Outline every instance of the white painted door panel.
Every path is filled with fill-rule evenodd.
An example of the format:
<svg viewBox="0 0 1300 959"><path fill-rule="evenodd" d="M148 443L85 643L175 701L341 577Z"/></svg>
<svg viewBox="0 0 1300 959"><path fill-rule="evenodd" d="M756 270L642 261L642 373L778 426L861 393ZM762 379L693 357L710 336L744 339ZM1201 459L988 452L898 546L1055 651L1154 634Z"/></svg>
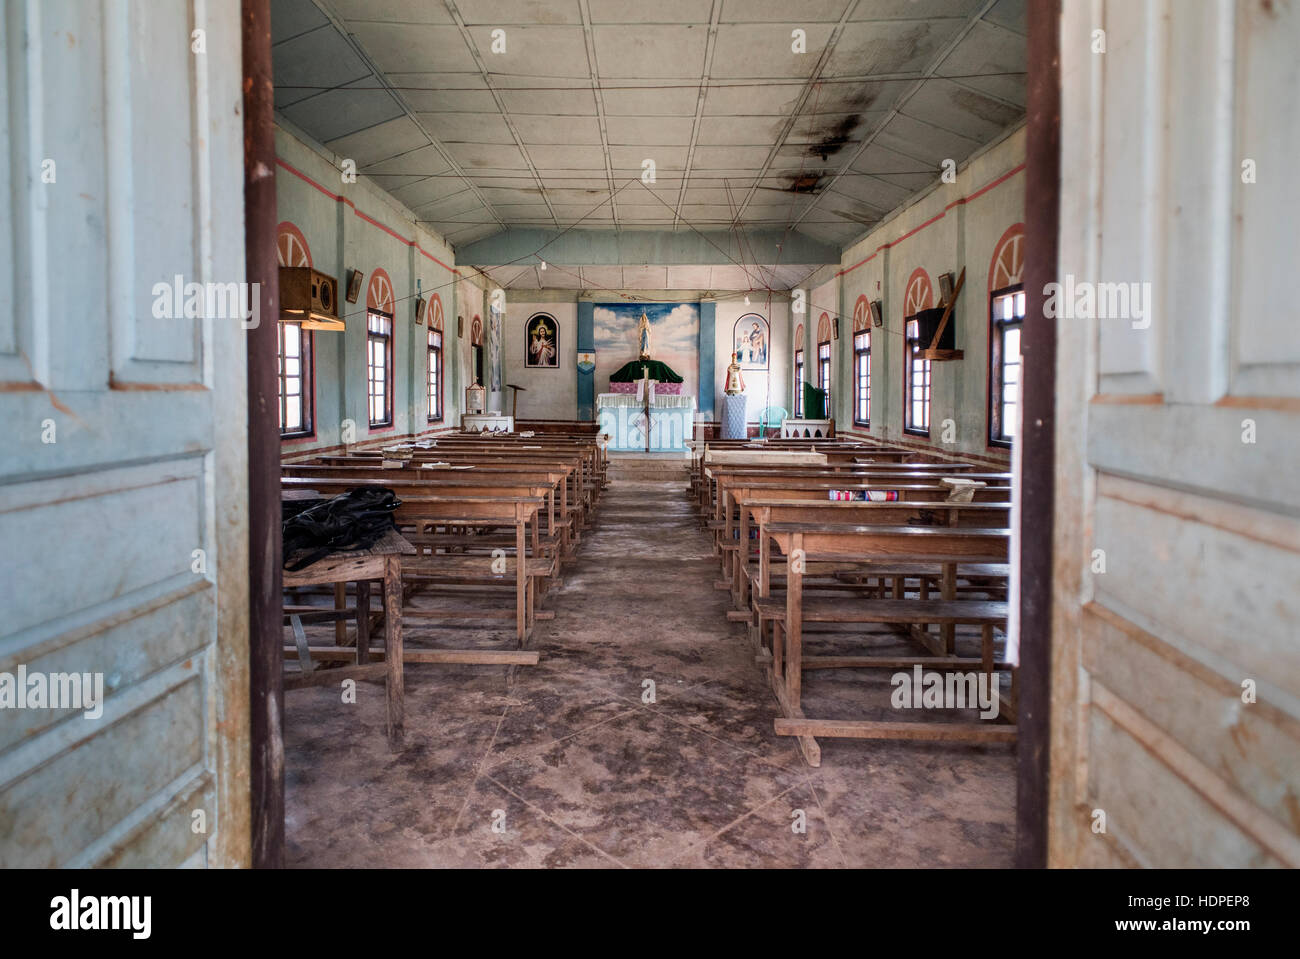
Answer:
<svg viewBox="0 0 1300 959"><path fill-rule="evenodd" d="M247 861L247 798L239 777L247 747L247 588L245 343L240 318L157 315L155 284L241 282L244 275L239 3L60 0L6 0L3 19L3 193L0 235L0 409L5 439L0 480L0 673L103 675L102 714L88 718L80 709L0 709L0 866L240 864Z"/></svg>
<svg viewBox="0 0 1300 959"><path fill-rule="evenodd" d="M1065 2L1062 29L1062 203L1060 273L1082 275L1099 263L1097 281L1151 281L1156 306L1150 330L1123 329L1098 317L1058 323L1059 353L1050 861L1057 865L1236 866L1300 865L1300 482L1300 312L1294 290L1300 259L1300 191L1292 171L1300 150L1300 3L1243 0ZM1108 51L1095 54L1086 39L1105 28Z"/></svg>

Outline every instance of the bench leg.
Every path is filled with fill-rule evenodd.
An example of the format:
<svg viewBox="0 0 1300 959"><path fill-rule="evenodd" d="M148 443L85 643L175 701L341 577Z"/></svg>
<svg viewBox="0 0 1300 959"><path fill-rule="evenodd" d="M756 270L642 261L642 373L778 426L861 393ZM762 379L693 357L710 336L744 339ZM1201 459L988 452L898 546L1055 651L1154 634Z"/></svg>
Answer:
<svg viewBox="0 0 1300 959"><path fill-rule="evenodd" d="M346 583L334 583L334 610L339 611L346 609ZM335 645L340 646L346 646L347 640L346 619L340 618L335 621Z"/></svg>
<svg viewBox="0 0 1300 959"><path fill-rule="evenodd" d="M386 559L385 576L383 587L385 654L387 673L386 691L387 699L388 730L390 746L393 750L400 749L404 740L404 658L402 632L402 592L400 566L400 558L391 556Z"/></svg>
<svg viewBox="0 0 1300 959"><path fill-rule="evenodd" d="M950 601L956 599L956 564L946 563L942 567L941 596L943 600ZM940 632L944 653L951 655L955 652L955 627L949 623L940 626Z"/></svg>
<svg viewBox="0 0 1300 959"><path fill-rule="evenodd" d="M359 666L369 662L370 625L370 605L371 585L369 581L359 580L356 584L356 605L357 623L356 662Z"/></svg>

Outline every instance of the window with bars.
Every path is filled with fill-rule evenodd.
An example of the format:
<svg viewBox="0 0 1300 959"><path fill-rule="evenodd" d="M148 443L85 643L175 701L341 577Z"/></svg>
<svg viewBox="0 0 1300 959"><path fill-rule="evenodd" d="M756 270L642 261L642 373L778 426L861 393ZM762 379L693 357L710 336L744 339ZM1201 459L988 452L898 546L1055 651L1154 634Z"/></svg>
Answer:
<svg viewBox="0 0 1300 959"><path fill-rule="evenodd" d="M870 426L870 417L871 335L868 330L855 334L853 343L855 380L855 400L854 419L855 425Z"/></svg>
<svg viewBox="0 0 1300 959"><path fill-rule="evenodd" d="M279 423L281 436L286 437L309 435L312 430L312 406L311 359L312 333L302 329L300 323L278 322Z"/></svg>
<svg viewBox="0 0 1300 959"><path fill-rule="evenodd" d="M914 320L907 322L906 331L904 382L905 396L904 410L905 414L904 431L929 437L930 429L931 383L931 361L920 356L923 345L920 341L919 321Z"/></svg>
<svg viewBox="0 0 1300 959"><path fill-rule="evenodd" d="M1025 294L1021 286L994 293L991 299L990 358L990 439L992 443L1009 445L1016 438L1019 412L1022 361L1020 349L1020 337L1025 314Z"/></svg>
<svg viewBox="0 0 1300 959"><path fill-rule="evenodd" d="M428 421L433 422L443 420L442 397L442 332L431 328L428 332L427 358L428 364Z"/></svg>
<svg viewBox="0 0 1300 959"><path fill-rule="evenodd" d="M370 311L367 316L368 332L367 340L369 423L371 427L391 425L393 421L392 412L393 326L391 317L376 311Z"/></svg>
<svg viewBox="0 0 1300 959"><path fill-rule="evenodd" d="M831 416L831 342L823 342L818 344L818 386L825 393L824 404L824 410L827 417Z"/></svg>
<svg viewBox="0 0 1300 959"><path fill-rule="evenodd" d="M805 380L804 351L800 349L795 352L794 399L794 418L802 418L803 412L803 389Z"/></svg>

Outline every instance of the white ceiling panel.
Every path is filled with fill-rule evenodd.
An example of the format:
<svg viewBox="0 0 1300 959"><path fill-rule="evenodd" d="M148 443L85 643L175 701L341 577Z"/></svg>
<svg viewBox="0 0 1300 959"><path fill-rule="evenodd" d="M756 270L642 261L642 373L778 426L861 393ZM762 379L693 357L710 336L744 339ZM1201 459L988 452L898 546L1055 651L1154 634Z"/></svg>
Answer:
<svg viewBox="0 0 1300 959"><path fill-rule="evenodd" d="M654 84L644 84L635 88L604 86L601 93L606 117L624 116L639 117L685 116L694 117L699 91L695 85L662 86Z"/></svg>
<svg viewBox="0 0 1300 959"><path fill-rule="evenodd" d="M511 121L521 137L530 147L534 144L543 145L567 145L599 146L602 142L599 122L595 116L547 116L512 114ZM540 162L534 156L534 163Z"/></svg>
<svg viewBox="0 0 1300 959"><path fill-rule="evenodd" d="M426 0L331 0L330 7L340 16L347 20L360 21L368 20L413 23L451 24L455 22L442 3L431 3ZM279 6L280 0L275 0L273 6Z"/></svg>
<svg viewBox="0 0 1300 959"><path fill-rule="evenodd" d="M445 144L456 142L498 144L512 144L516 142L504 118L498 113L487 114L459 113L432 114L416 113L417 119L435 134L438 139Z"/></svg>
<svg viewBox="0 0 1300 959"><path fill-rule="evenodd" d="M377 66L386 73L417 72L436 70L440 72L477 72L477 65L458 28L453 26L365 21L357 21L349 24L352 33Z"/></svg>
<svg viewBox="0 0 1300 959"><path fill-rule="evenodd" d="M719 31L712 67L712 75L721 78L807 78L812 74L832 32L832 25L805 21L765 24L733 24ZM795 41L793 32L796 28L804 31L804 52L794 53Z"/></svg>
<svg viewBox="0 0 1300 959"><path fill-rule="evenodd" d="M508 77L550 78L555 77L572 77L585 78L589 74L584 33L580 27L558 26L504 26L493 24L468 28L486 71Z"/></svg>
<svg viewBox="0 0 1300 959"><path fill-rule="evenodd" d="M341 157L352 159L359 170L364 170L377 163L428 145L428 138L408 115L403 115L358 132L326 142L325 145Z"/></svg>
<svg viewBox="0 0 1300 959"><path fill-rule="evenodd" d="M609 143L616 146L637 145L653 142L668 145L689 146L694 125L694 117L674 117L643 116L639 117L606 117L606 131Z"/></svg>
<svg viewBox="0 0 1300 959"><path fill-rule="evenodd" d="M707 289L711 281L711 268L706 266L669 266L667 270L666 284L663 289Z"/></svg>
<svg viewBox="0 0 1300 959"><path fill-rule="evenodd" d="M465 169L486 168L527 171L527 164L521 151L513 144L467 143L454 142L446 144L447 152Z"/></svg>
<svg viewBox="0 0 1300 959"><path fill-rule="evenodd" d="M589 86L582 88L523 89L516 80L504 81L493 84L498 89L506 110L512 115L527 114L550 116L571 116L596 117L595 95ZM556 80L547 80L551 84L555 84Z"/></svg>
<svg viewBox="0 0 1300 959"><path fill-rule="evenodd" d="M623 288L623 268L615 266L606 267L590 266L583 266L580 271L584 281L594 287L611 288Z"/></svg>
<svg viewBox="0 0 1300 959"><path fill-rule="evenodd" d="M515 24L581 24L581 18L578 0L472 0L468 2L462 0L457 5L463 19L468 24L495 26L503 26Z"/></svg>
<svg viewBox="0 0 1300 959"><path fill-rule="evenodd" d="M592 29L599 72L602 78L678 78L696 80L702 77L708 32L705 26L677 25L638 25L597 26Z"/></svg>
<svg viewBox="0 0 1300 959"><path fill-rule="evenodd" d="M592 23L645 23L678 24L687 23L708 24L713 0L657 0L651 4L637 0L587 0Z"/></svg>

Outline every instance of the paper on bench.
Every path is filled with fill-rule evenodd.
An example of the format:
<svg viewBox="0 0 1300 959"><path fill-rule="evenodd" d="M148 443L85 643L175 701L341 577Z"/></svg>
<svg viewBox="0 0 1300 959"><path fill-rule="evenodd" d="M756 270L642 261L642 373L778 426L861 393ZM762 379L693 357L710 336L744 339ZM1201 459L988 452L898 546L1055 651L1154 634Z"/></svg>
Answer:
<svg viewBox="0 0 1300 959"><path fill-rule="evenodd" d="M941 484L947 486L950 490L947 501L952 502L967 503L972 502L975 490L986 486L986 482L973 480L961 477L941 477Z"/></svg>

